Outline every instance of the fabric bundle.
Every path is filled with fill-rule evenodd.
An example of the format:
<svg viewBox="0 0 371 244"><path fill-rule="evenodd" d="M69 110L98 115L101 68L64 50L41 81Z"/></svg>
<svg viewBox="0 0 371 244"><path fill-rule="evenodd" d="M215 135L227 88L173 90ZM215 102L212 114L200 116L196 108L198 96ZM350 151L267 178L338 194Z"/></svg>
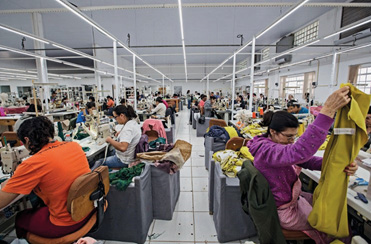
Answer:
<svg viewBox="0 0 371 244"><path fill-rule="evenodd" d="M114 173L109 173L110 184L115 186L118 190L122 191L126 190L132 181L133 178L140 175L145 165L144 163L140 163L140 164L134 166L130 168L123 168L118 171Z"/></svg>
<svg viewBox="0 0 371 244"><path fill-rule="evenodd" d="M223 173L227 176L232 178L236 177L237 173L241 170L242 165L245 160L248 159L253 162L254 158L249 151L249 150L246 146L242 146L244 147L241 147L240 151L235 151L227 149L228 150L219 151L213 154L213 158L215 161L220 163Z"/></svg>

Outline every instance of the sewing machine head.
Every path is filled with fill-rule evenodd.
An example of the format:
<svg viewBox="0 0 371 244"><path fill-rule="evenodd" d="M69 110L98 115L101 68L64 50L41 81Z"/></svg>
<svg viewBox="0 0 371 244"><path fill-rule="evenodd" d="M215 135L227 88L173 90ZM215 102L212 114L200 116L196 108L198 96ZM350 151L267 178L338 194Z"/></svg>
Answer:
<svg viewBox="0 0 371 244"><path fill-rule="evenodd" d="M29 156L29 151L23 146L19 146L21 147L8 148L4 148L1 152L2 170L4 174L13 174L17 167L23 160Z"/></svg>

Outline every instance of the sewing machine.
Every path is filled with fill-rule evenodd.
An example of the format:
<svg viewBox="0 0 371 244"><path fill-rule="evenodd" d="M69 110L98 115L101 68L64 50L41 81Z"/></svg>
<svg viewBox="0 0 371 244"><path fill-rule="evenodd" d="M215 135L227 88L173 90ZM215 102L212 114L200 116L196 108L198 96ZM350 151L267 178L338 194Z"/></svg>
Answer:
<svg viewBox="0 0 371 244"><path fill-rule="evenodd" d="M77 131L79 126L82 126L85 131L90 135L93 140L95 140L98 145L105 143L105 139L109 136L111 136L111 124L109 123L101 124L101 115L103 118L103 115L95 110L93 110L93 114L90 114L85 116L86 120L85 124L83 123L76 127ZM75 133L75 131L73 135L74 137Z"/></svg>
<svg viewBox="0 0 371 244"><path fill-rule="evenodd" d="M17 167L23 160L29 156L29 151L23 146L11 148L10 147L9 145L1 150L2 171L5 174L10 174L12 175Z"/></svg>

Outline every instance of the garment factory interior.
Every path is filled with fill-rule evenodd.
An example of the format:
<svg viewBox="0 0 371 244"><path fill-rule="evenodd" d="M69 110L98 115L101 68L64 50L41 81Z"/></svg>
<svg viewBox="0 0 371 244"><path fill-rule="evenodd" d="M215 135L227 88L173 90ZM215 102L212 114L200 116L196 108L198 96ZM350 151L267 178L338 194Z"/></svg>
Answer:
<svg viewBox="0 0 371 244"><path fill-rule="evenodd" d="M238 1L218 0L205 1L187 0L88 0L0 0L0 162L0 243L118 243L157 243L161 244L220 243L264 244L299 243L371 243L371 50L371 0L242 0Z"/></svg>

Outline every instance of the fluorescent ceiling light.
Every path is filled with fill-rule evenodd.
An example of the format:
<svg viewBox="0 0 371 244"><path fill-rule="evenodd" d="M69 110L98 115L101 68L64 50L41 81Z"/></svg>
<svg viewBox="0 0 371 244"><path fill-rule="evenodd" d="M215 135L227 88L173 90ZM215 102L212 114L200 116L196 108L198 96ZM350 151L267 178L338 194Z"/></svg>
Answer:
<svg viewBox="0 0 371 244"><path fill-rule="evenodd" d="M336 32L325 37L324 39L327 39L336 35L350 30L358 27L371 22L371 18L370 18L366 20L361 22L361 23L356 24L352 26L342 29Z"/></svg>
<svg viewBox="0 0 371 244"><path fill-rule="evenodd" d="M0 70L3 70L17 72L25 72L27 71L17 69L7 68L0 68Z"/></svg>
<svg viewBox="0 0 371 244"><path fill-rule="evenodd" d="M178 4L179 16L180 21L181 39L183 52L184 64L185 73L185 77L186 83L188 80L187 66L186 55L185 46L184 33L183 20L182 9L182 5L181 0L178 0Z"/></svg>
<svg viewBox="0 0 371 244"><path fill-rule="evenodd" d="M281 17L280 17L272 24L262 32L258 35L257 35L256 39L258 39L259 38L270 30L285 19L310 0L305 0L300 3L299 3L294 7L291 9Z"/></svg>
<svg viewBox="0 0 371 244"><path fill-rule="evenodd" d="M32 35L28 34L24 33L26 32L15 30L15 29L8 26L6 26L2 24L0 24L0 28L13 33L24 36L37 41L47 44L48 44L50 43L42 39Z"/></svg>
<svg viewBox="0 0 371 244"><path fill-rule="evenodd" d="M86 22L91 25L103 34L115 41L116 39L101 27L80 11L75 7L69 3L63 0L55 0L59 3L76 15Z"/></svg>
<svg viewBox="0 0 371 244"><path fill-rule="evenodd" d="M355 47L353 48L348 49L344 50L341 50L336 53L343 53L352 51L363 48L370 46L371 46L371 43L364 45Z"/></svg>
<svg viewBox="0 0 371 244"><path fill-rule="evenodd" d="M87 58L98 62L103 62L100 60L95 58L90 55L84 53L73 49L74 48L70 48L57 44L53 43L52 45L56 47L64 50Z"/></svg>

